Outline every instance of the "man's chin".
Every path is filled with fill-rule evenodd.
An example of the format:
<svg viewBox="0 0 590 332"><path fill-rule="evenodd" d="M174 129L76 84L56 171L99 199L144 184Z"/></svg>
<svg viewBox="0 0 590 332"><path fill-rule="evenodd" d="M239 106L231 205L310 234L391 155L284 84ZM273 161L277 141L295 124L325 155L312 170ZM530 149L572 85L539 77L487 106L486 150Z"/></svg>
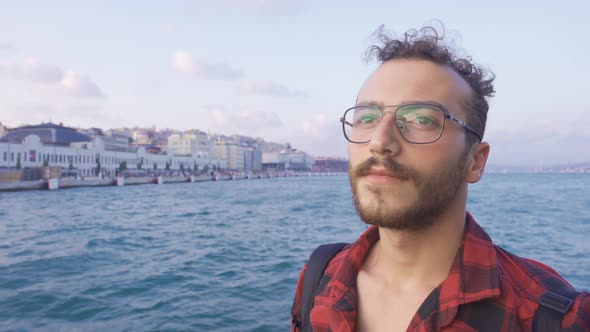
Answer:
<svg viewBox="0 0 590 332"><path fill-rule="evenodd" d="M402 209L399 207L391 206L391 202L380 201L370 196L372 195L365 195L364 198L355 202L355 207L361 220L367 224L379 227L391 227L396 228L396 225L400 223L400 216L404 214Z"/></svg>
<svg viewBox="0 0 590 332"><path fill-rule="evenodd" d="M383 214L382 211L375 213L377 211L357 210L360 218L364 223L378 227L382 228L395 229L399 230L408 228L408 226L404 220L400 220L398 215L392 214Z"/></svg>
<svg viewBox="0 0 590 332"><path fill-rule="evenodd" d="M412 217L412 213L408 213L408 211L390 211L386 214L382 213L382 211L375 213L376 211L361 210L357 209L360 219L366 224L375 226L381 228L403 231L418 231L429 227L434 223L434 219L430 218L425 218L417 219Z"/></svg>
<svg viewBox="0 0 590 332"><path fill-rule="evenodd" d="M366 203L365 205L374 204L378 205L380 209L393 205L399 205L411 198L417 194L412 186L405 186L404 184L392 186L393 185L377 184L362 180L357 182L357 188L356 193L359 197L360 201ZM392 208L398 208L397 206Z"/></svg>
<svg viewBox="0 0 590 332"><path fill-rule="evenodd" d="M424 212L423 207L412 203L411 198L407 194L403 197L382 199L383 196L375 194L366 194L362 196L356 196L354 201L356 210L360 218L364 223L382 228L397 230L418 230L427 228L434 223L433 215ZM406 206L401 202L406 202Z"/></svg>

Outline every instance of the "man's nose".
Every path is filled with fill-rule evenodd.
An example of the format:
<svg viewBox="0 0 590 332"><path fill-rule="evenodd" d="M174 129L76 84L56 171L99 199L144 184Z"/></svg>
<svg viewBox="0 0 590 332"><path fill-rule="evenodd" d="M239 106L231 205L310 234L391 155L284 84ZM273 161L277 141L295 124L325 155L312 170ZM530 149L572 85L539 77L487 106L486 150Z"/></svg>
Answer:
<svg viewBox="0 0 590 332"><path fill-rule="evenodd" d="M398 128L397 128L395 116L392 112L386 112L383 116L380 122L371 136L371 140L369 143L369 147L372 154L385 155L390 156L399 154L401 147L401 142L402 138Z"/></svg>

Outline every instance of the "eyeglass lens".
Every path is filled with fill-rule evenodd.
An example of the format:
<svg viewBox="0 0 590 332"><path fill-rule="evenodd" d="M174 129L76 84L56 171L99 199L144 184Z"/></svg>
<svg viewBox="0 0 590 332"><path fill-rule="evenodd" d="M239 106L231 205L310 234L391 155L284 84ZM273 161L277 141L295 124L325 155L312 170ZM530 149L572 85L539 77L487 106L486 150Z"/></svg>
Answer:
<svg viewBox="0 0 590 332"><path fill-rule="evenodd" d="M439 139L442 133L444 126L444 114L442 110L436 106L415 104L416 105L405 105L400 107L395 110L395 124L404 138L408 141L414 143L426 143L433 142ZM349 141L361 143L370 141L376 129L381 122L388 111L377 106L357 106L347 111L345 115L343 124L345 135Z"/></svg>

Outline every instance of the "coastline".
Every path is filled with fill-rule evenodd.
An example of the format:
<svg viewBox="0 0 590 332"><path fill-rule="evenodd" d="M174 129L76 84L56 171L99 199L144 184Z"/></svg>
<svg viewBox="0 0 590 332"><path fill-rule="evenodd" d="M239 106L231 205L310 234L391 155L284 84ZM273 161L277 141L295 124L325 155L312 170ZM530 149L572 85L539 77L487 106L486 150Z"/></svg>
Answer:
<svg viewBox="0 0 590 332"><path fill-rule="evenodd" d="M98 177L88 178L79 178L69 177L53 178L45 180L4 182L0 182L0 192L5 192L29 190L53 190L86 187L96 187L137 185L154 184L159 185L173 183L194 183L210 181L224 181L243 180L262 179L286 177L336 176L346 175L348 173L342 172L273 172L275 173L245 174L221 174L190 176L178 175L180 176L134 176L128 177L122 176L102 178Z"/></svg>

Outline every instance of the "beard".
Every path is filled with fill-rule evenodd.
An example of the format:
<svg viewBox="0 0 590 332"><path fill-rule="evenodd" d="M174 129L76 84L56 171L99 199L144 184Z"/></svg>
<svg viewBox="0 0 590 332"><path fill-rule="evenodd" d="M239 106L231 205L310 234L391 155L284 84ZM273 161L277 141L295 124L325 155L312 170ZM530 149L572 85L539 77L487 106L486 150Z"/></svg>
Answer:
<svg viewBox="0 0 590 332"><path fill-rule="evenodd" d="M367 224L390 229L401 230L420 230L432 226L440 215L447 209L455 198L464 180L466 159L463 155L455 166L447 169L443 169L427 177L412 168L405 167L392 159L384 159L380 161L372 157L355 167L349 166L349 178L353 195L354 205L361 219ZM376 198L369 203L361 201L359 186L359 179L369 173L370 169L375 166L381 166L405 182L413 183L417 191L417 196L415 201L405 208L388 208L387 199L395 199L386 196L389 188L367 188Z"/></svg>

